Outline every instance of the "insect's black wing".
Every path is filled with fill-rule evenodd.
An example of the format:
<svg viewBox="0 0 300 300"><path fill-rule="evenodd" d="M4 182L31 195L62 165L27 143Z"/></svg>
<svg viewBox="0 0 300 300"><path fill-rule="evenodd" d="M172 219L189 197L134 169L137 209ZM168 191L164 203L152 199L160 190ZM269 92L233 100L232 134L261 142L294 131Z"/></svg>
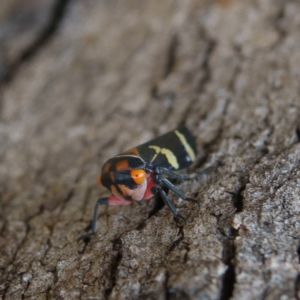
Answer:
<svg viewBox="0 0 300 300"><path fill-rule="evenodd" d="M153 166L158 166L167 168L171 170L178 170L186 168L194 161L197 153L195 140L188 129L185 127L180 127L172 131L150 141L135 148L142 159Z"/></svg>

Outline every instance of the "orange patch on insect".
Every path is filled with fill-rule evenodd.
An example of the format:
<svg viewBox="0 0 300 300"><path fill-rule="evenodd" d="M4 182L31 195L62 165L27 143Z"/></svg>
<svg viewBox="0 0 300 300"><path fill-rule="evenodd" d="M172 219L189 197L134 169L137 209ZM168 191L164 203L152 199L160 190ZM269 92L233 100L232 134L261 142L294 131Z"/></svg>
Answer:
<svg viewBox="0 0 300 300"><path fill-rule="evenodd" d="M130 149L124 152L124 154L129 154L137 156L139 156L139 154L137 148L133 148L131 149Z"/></svg>
<svg viewBox="0 0 300 300"><path fill-rule="evenodd" d="M103 186L101 178L101 173L97 178L98 183L102 186Z"/></svg>
<svg viewBox="0 0 300 300"><path fill-rule="evenodd" d="M137 170L132 170L131 173L131 177L134 182L139 185L139 184L143 183L147 175L147 173L143 170L139 169Z"/></svg>
<svg viewBox="0 0 300 300"><path fill-rule="evenodd" d="M107 162L109 163L106 163L103 167L103 173L108 173L110 169L111 165L111 163Z"/></svg>
<svg viewBox="0 0 300 300"><path fill-rule="evenodd" d="M129 164L128 160L125 159L120 161L116 164L116 170L119 171L125 170L129 169Z"/></svg>
<svg viewBox="0 0 300 300"><path fill-rule="evenodd" d="M109 177L112 182L115 182L115 179L114 172L109 172Z"/></svg>

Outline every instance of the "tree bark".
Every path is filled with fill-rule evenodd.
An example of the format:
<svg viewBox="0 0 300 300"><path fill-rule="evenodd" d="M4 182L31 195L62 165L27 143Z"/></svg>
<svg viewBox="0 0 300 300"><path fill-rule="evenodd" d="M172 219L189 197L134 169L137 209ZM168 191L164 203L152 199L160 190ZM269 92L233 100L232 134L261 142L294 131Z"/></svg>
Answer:
<svg viewBox="0 0 300 300"><path fill-rule="evenodd" d="M0 139L0 193L0 295L2 299L279 299L300 299L299 259L300 255L300 143L300 65L300 2L279 0L243 1L226 0L212 1L158 1L118 0L90 1L28 1L27 6L12 6L18 1L4 1L0 28L2 77ZM182 124L186 124L195 135L199 152L196 163L186 172L197 172L208 166L215 166L199 179L176 184L187 195L201 200L201 206L183 201L170 192L169 196L182 215L190 221L187 225L175 219L167 207L152 199L142 206L99 207L98 231L88 243L77 239L91 230L91 221L95 200L110 193L97 185L96 179L104 162L115 155L175 128ZM15 29L16 15L27 16Z"/></svg>

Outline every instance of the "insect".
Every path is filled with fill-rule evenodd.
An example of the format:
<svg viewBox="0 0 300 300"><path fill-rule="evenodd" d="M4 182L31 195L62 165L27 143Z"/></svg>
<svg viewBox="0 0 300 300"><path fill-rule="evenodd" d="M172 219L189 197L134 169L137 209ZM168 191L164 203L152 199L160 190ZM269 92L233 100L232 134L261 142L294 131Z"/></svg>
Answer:
<svg viewBox="0 0 300 300"><path fill-rule="evenodd" d="M129 205L134 201L140 201L149 199L158 192L175 217L180 218L186 221L178 212L162 187L163 186L168 188L184 200L200 203L196 200L188 197L171 183L166 177L173 179L185 180L190 179L190 175L180 175L173 172L189 167L195 159L196 155L196 145L195 140L188 129L183 126L141 145L126 151L108 160L102 167L102 172L98 177L98 183L110 190L112 196L99 199L95 205L92 224L92 231L91 235L97 231L97 225L98 209L99 205Z"/></svg>

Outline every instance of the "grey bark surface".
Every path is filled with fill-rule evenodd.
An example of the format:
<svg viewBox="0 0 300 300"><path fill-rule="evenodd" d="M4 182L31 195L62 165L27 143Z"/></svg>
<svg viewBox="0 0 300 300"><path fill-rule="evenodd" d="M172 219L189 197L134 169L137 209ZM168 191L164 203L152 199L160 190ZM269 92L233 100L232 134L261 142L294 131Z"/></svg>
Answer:
<svg viewBox="0 0 300 300"><path fill-rule="evenodd" d="M0 16L0 53L6 58L0 62L4 75L1 82L0 157L0 299L300 299L300 169L300 99L300 3L296 1L233 1L118 0L92 1L64 1L64 13L58 9L59 18L53 12L58 6L52 1L28 1L29 6L12 6L18 1L6 1L7 9ZM175 220L166 206L156 208L152 199L142 206L99 207L98 233L87 243L76 240L89 231L95 201L109 192L98 186L96 180L102 165L108 158L186 123L196 138L199 151L197 161L187 172L199 171L215 163L221 162L200 179L177 184L186 194L201 200L201 206L184 202L173 194L169 194L176 207L190 222L186 224ZM25 29L30 38L22 40L25 28L9 29L14 24L11 11L29 12L36 16L44 15ZM36 43L43 34L42 42Z"/></svg>

